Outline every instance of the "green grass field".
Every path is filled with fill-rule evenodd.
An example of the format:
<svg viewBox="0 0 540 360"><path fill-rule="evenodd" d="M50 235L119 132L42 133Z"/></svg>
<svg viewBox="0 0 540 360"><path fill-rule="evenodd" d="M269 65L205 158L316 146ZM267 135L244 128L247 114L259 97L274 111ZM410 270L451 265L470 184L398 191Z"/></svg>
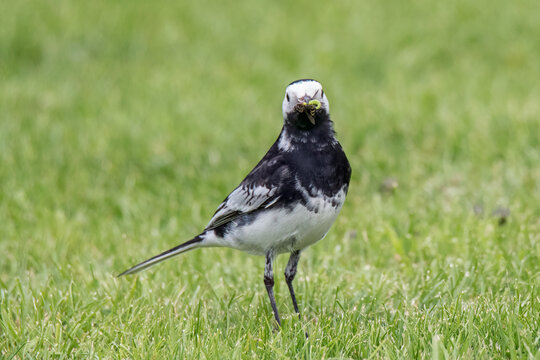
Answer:
<svg viewBox="0 0 540 360"><path fill-rule="evenodd" d="M25 0L1 2L0 56L0 357L7 359L220 359L235 358L280 359L495 358L540 359L540 20L540 4L537 0L419 1L250 2L99 1L95 2ZM282 273L288 257L279 257L276 264L276 295L284 326L279 332L273 332L273 318L262 279L264 259L227 249L194 250L133 277L115 278L125 268L191 237L204 227L218 205L265 153L282 128L281 103L287 83L302 77L316 78L325 86L339 138L352 164L353 175L347 202L327 238L304 252L295 282L303 319L296 319ZM380 184L391 177L400 184L394 193L380 192ZM500 213L511 211L504 225Z"/></svg>

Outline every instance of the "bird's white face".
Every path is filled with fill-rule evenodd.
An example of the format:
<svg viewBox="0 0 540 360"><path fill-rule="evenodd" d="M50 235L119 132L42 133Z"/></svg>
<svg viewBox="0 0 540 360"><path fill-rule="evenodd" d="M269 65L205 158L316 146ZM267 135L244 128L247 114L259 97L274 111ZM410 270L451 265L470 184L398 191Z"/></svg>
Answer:
<svg viewBox="0 0 540 360"><path fill-rule="evenodd" d="M284 118L286 118L288 113L295 111L295 107L299 104L315 104L319 103L321 108L325 109L328 114L329 112L329 103L320 83L314 80L299 80L292 83L287 87L285 97L283 101L282 109Z"/></svg>

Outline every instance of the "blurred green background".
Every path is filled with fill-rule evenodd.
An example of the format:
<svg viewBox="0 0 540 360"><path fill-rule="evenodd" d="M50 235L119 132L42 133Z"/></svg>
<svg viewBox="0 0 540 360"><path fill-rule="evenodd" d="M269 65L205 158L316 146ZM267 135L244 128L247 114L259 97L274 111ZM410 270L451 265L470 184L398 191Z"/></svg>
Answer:
<svg viewBox="0 0 540 360"><path fill-rule="evenodd" d="M8 358L354 358L539 358L540 169L540 3L534 0L502 1L413 1L253 2L97 1L93 2L26 0L0 3L0 356ZM296 320L281 273L287 257L280 257L276 265L278 305L285 321L281 332L273 332L272 316L262 281L263 259L226 249L195 250L135 277L116 279L114 275L137 262L189 238L203 228L217 206L269 148L281 129L281 103L287 83L304 77L320 80L329 98L336 131L354 170L346 206L327 238L303 254L296 283L304 321ZM396 191L384 191L385 178L398 183Z"/></svg>

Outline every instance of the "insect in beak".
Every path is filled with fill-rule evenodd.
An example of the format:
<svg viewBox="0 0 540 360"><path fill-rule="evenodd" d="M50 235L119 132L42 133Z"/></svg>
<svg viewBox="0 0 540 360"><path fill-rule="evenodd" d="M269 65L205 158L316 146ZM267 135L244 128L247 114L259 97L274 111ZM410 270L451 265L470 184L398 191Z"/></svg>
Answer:
<svg viewBox="0 0 540 360"><path fill-rule="evenodd" d="M321 105L320 101L314 99L307 102L309 103L304 102L300 103L295 106L295 110L300 113L305 112L308 118L313 125L315 125L315 114L316 110L320 109Z"/></svg>

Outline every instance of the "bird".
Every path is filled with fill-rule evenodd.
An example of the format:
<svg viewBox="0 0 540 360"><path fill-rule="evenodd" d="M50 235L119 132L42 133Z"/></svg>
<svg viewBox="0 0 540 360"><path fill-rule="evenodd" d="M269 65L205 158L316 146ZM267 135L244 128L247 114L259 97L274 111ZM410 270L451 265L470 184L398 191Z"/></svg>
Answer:
<svg viewBox="0 0 540 360"><path fill-rule="evenodd" d="M277 326L281 324L273 289L274 283L273 263L276 256L285 253L290 254L284 273L295 312L301 318L293 286L299 260L303 250L325 237L342 208L348 191L351 174L350 164L336 137L329 111L329 103L321 84L313 79L301 79L287 85L282 107L283 126L277 139L260 161L238 186L226 197L202 232L191 239L144 261L123 272L117 276L133 274L189 250L206 247L227 247L266 257L263 279Z"/></svg>

